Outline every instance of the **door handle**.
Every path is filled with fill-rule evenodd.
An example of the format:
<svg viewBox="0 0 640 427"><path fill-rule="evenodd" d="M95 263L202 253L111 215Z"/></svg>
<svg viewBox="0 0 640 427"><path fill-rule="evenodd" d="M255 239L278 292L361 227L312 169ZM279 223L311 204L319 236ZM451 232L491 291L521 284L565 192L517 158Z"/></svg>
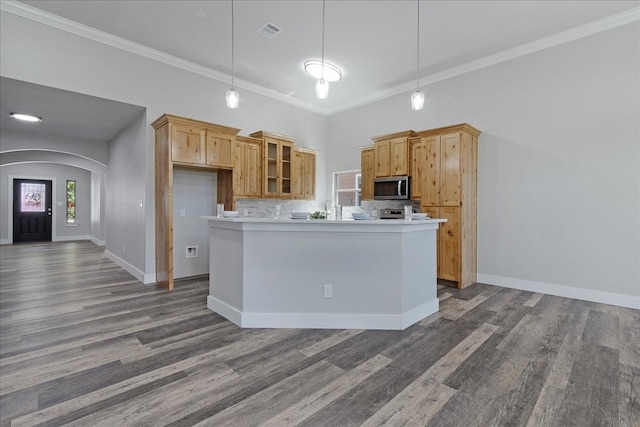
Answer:
<svg viewBox="0 0 640 427"><path fill-rule="evenodd" d="M397 195L399 196L403 195L401 193L401 187L402 181L399 180L398 182Z"/></svg>

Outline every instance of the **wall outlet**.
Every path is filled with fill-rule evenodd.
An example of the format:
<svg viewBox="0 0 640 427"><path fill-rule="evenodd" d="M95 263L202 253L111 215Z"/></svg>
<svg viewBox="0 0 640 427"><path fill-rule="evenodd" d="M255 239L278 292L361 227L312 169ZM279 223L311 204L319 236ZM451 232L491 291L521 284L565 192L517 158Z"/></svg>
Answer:
<svg viewBox="0 0 640 427"><path fill-rule="evenodd" d="M125 253L126 253L126 248L124 244L122 247L122 252Z"/></svg>
<svg viewBox="0 0 640 427"><path fill-rule="evenodd" d="M184 209L180 209L180 211L179 212L181 217L184 217L186 214L186 210Z"/></svg>
<svg viewBox="0 0 640 427"><path fill-rule="evenodd" d="M198 246L188 246L187 245L186 250L185 258L194 258L198 257Z"/></svg>
<svg viewBox="0 0 640 427"><path fill-rule="evenodd" d="M325 284L324 287L324 298L332 298L332 285L330 284Z"/></svg>

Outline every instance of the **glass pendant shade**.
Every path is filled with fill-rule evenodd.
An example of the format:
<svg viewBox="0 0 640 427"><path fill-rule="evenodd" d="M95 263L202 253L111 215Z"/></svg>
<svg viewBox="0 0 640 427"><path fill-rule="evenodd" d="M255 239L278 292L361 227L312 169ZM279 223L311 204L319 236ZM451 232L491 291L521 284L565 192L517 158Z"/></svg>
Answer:
<svg viewBox="0 0 640 427"><path fill-rule="evenodd" d="M233 109L238 108L239 102L239 93L232 88L228 91L226 93L226 101L227 107Z"/></svg>
<svg viewBox="0 0 640 427"><path fill-rule="evenodd" d="M418 90L412 94L411 97L411 105L413 110L419 110L423 109L424 103L424 94Z"/></svg>
<svg viewBox="0 0 640 427"><path fill-rule="evenodd" d="M328 98L329 87L329 83L323 78L322 78L316 82L316 97L319 99L324 99Z"/></svg>

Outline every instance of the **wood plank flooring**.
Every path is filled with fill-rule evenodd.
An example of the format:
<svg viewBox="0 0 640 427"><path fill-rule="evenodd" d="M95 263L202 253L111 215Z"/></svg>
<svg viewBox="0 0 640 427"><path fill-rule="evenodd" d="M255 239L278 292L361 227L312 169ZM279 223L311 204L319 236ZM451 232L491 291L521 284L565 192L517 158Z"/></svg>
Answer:
<svg viewBox="0 0 640 427"><path fill-rule="evenodd" d="M103 249L88 242L6 245L0 247L0 426L373 426L640 426L640 311L479 284L461 290L445 287L439 289L440 311L403 331L241 329L206 308L208 277L176 281L174 292L140 283L104 256Z"/></svg>

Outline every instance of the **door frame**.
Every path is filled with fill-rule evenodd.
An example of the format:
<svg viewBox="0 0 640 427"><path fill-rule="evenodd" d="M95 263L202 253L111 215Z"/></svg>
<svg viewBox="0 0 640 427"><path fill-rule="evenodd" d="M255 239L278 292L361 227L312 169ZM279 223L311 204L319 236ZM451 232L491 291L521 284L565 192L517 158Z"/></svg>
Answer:
<svg viewBox="0 0 640 427"><path fill-rule="evenodd" d="M7 199L8 237L8 244L13 244L13 204L14 200L13 187L15 179L34 180L47 180L52 182L52 229L51 242L56 241L57 234L56 231L56 214L58 205L57 204L56 190L57 184L57 177L28 176L18 175L7 175L8 183Z"/></svg>

